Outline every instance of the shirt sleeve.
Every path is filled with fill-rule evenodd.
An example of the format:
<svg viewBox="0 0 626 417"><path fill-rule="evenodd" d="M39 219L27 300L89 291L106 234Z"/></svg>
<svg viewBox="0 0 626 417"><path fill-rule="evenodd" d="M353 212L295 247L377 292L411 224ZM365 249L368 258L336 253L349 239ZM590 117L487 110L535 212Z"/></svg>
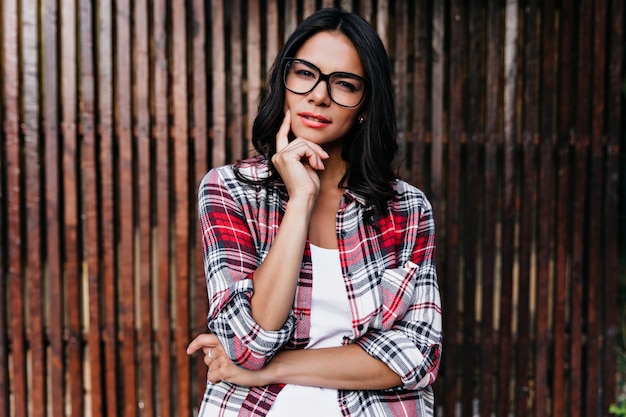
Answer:
<svg viewBox="0 0 626 417"><path fill-rule="evenodd" d="M372 356L384 362L401 377L405 389L421 389L433 383L437 376L440 363L442 329L441 304L434 257L435 247L434 221L430 204L424 199L420 205L421 209L414 214L399 238L401 267L385 270L381 281L382 289L385 299L386 312L382 315L393 323L382 327L389 330L372 330L354 341ZM405 313L399 317L393 313L400 310L394 308L405 302L410 305L402 309ZM411 294L407 302L407 294ZM416 221L416 225L409 224Z"/></svg>
<svg viewBox="0 0 626 417"><path fill-rule="evenodd" d="M218 337L230 359L238 365L248 369L259 369L288 341L294 326L294 316L290 317L282 328L276 331L267 331L261 328L253 318L250 311L250 299L253 293L253 275L262 260L256 249L250 227L244 213L250 213L250 207L244 210L245 199L240 198L245 192L240 182L233 177L221 175L219 169L213 169L204 178L199 187L198 202L198 211L203 251L204 265L209 303L208 320L208 329Z"/></svg>

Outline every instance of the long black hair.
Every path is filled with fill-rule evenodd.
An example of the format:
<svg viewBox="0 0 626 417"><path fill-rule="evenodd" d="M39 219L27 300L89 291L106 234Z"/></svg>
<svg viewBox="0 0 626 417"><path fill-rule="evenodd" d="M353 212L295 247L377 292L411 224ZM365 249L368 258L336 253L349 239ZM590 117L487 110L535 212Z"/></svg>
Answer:
<svg viewBox="0 0 626 417"><path fill-rule="evenodd" d="M365 115L363 123L356 123L350 132L344 138L342 157L347 162L347 171L339 184L363 195L376 212L383 211L388 201L395 196L391 183L396 179L392 164L397 150L395 113L393 91L388 56L380 38L374 29L361 17L338 8L326 8L317 11L304 20L291 35L279 53L271 69L260 101L258 114L254 122L252 132L252 142L257 152L265 157L270 169L268 183L278 178L278 174L272 165L271 160L276 151L275 142L277 133L284 118L285 88L283 82L283 74L286 57L293 57L305 42L317 33L329 31L341 33L352 43L360 57L365 71L365 78L369 81L361 113Z"/></svg>

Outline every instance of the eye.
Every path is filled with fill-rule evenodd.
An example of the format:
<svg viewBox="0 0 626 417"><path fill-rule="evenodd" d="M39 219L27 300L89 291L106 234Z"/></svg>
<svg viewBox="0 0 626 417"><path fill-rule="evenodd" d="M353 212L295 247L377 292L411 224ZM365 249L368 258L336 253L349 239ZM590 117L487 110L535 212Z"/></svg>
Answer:
<svg viewBox="0 0 626 417"><path fill-rule="evenodd" d="M316 79L318 76L317 71L309 65L299 61L294 61L291 66L291 72L299 77L303 78L307 78Z"/></svg>
<svg viewBox="0 0 626 417"><path fill-rule="evenodd" d="M294 69L293 73L299 76L299 77L308 78L316 78L316 75L312 72L310 70L304 69Z"/></svg>
<svg viewBox="0 0 626 417"><path fill-rule="evenodd" d="M355 85L350 82L343 80L336 82L335 85L343 90L350 92L354 92L358 90L358 89Z"/></svg>
<svg viewBox="0 0 626 417"><path fill-rule="evenodd" d="M361 91L363 87L363 83L360 79L352 77L346 76L338 76L333 79L333 86L345 92L352 93L356 92Z"/></svg>

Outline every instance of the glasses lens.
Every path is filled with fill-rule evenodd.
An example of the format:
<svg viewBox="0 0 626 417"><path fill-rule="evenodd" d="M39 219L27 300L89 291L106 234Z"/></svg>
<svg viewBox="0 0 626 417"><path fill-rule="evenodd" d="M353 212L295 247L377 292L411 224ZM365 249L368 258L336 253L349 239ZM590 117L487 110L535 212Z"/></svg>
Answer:
<svg viewBox="0 0 626 417"><path fill-rule="evenodd" d="M333 73L329 79L329 83L332 99L337 103L344 106L351 107L358 105L362 98L365 90L364 81L352 74L346 73Z"/></svg>
<svg viewBox="0 0 626 417"><path fill-rule="evenodd" d="M291 91L298 94L304 94L310 92L316 84L320 76L319 70L305 62L297 60L293 60L287 64L285 74L285 86Z"/></svg>
<svg viewBox="0 0 626 417"><path fill-rule="evenodd" d="M337 72L333 73L328 76L323 75L316 67L306 61L296 60L292 60L286 65L284 81L287 89L297 94L306 94L315 88L321 77L325 78L331 98L334 102L342 106L353 107L359 104L363 97L365 89L365 84L363 79L354 74Z"/></svg>

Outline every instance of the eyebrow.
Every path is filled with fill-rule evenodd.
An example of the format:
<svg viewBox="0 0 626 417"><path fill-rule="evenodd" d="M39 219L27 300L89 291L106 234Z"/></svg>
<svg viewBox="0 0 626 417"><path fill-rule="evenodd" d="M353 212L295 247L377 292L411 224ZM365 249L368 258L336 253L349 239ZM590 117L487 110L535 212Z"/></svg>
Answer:
<svg viewBox="0 0 626 417"><path fill-rule="evenodd" d="M354 75L364 80L366 80L366 79L365 75L361 75L355 72L343 70L339 70L335 71L327 72L322 71L318 65L306 59L297 57L287 57L287 59L292 59L304 62L313 66L319 71L323 74L328 75L336 73Z"/></svg>

